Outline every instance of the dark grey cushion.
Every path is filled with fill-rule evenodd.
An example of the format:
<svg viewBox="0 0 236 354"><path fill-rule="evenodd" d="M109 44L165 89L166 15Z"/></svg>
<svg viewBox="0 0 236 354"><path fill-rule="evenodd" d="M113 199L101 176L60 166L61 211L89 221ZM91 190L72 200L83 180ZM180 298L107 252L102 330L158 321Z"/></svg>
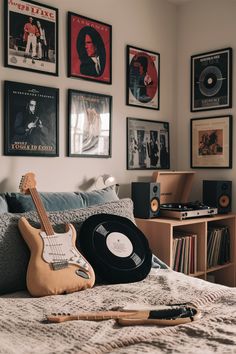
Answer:
<svg viewBox="0 0 236 354"><path fill-rule="evenodd" d="M8 206L5 194L0 194L0 214L7 212L8 212Z"/></svg>
<svg viewBox="0 0 236 354"><path fill-rule="evenodd" d="M93 205L106 203L107 202L117 200L119 199L115 191L114 187L111 186L101 190L96 190L88 192L48 192L43 192L39 193L42 200L44 206L47 211L61 211L81 208ZM35 209L31 196L19 193L6 193L6 198L8 205L9 212L14 213L21 213L31 211Z"/></svg>
<svg viewBox="0 0 236 354"><path fill-rule="evenodd" d="M26 287L26 274L30 253L27 246L18 229L18 221L20 217L24 216L35 226L39 226L38 216L36 212L30 212L21 214L5 213L0 215L0 293L7 293L25 289ZM90 216L95 214L106 213L123 216L128 218L134 222L133 209L133 202L129 199L122 199L103 204L74 210L53 212L48 213L49 219L52 225L57 224L56 231L62 231L63 227L61 226L67 223L72 223L76 228L78 230L82 222Z"/></svg>

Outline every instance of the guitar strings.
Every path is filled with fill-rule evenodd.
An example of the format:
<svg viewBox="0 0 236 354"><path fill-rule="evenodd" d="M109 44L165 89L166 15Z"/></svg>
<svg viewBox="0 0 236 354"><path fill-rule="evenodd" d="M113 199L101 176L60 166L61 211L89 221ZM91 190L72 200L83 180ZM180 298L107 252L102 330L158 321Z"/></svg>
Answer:
<svg viewBox="0 0 236 354"><path fill-rule="evenodd" d="M35 188L31 188L30 191L31 191L31 195L39 215L40 220L44 230L47 236L48 244L55 258L56 263L66 259L63 259L63 251L62 247L60 247L54 235L55 235L53 228L50 223L45 209L41 200Z"/></svg>

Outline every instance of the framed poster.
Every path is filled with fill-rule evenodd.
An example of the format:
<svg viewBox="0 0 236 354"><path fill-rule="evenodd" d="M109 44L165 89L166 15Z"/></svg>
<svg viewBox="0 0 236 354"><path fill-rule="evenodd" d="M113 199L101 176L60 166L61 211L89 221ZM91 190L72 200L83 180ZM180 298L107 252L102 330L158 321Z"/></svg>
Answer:
<svg viewBox="0 0 236 354"><path fill-rule="evenodd" d="M69 124L68 135L68 156L91 157L101 157L106 158L111 157L111 122L112 98L111 96L95 93L73 90L68 90L68 120Z"/></svg>
<svg viewBox="0 0 236 354"><path fill-rule="evenodd" d="M4 151L5 155L24 156L58 156L58 118L59 96L59 90L55 88L40 86L17 82L5 81L4 93L5 97L4 115L5 119L5 134Z"/></svg>
<svg viewBox="0 0 236 354"><path fill-rule="evenodd" d="M17 69L29 70L31 71L58 76L58 9L47 5L31 1L17 0L12 1L5 1L5 66Z"/></svg>
<svg viewBox="0 0 236 354"><path fill-rule="evenodd" d="M112 26L108 24L85 17L68 11L68 76L78 78L95 81L106 84L112 84L112 51L111 47L112 39Z"/></svg>
<svg viewBox="0 0 236 354"><path fill-rule="evenodd" d="M136 106L145 108L160 110L159 100L160 102L160 55L161 54L130 46L127 46L127 72L126 95L126 105Z"/></svg>
<svg viewBox="0 0 236 354"><path fill-rule="evenodd" d="M169 122L164 122L148 120L132 118L127 118L127 169L130 170L159 169L170 169L169 127Z"/></svg>
<svg viewBox="0 0 236 354"><path fill-rule="evenodd" d="M191 56L191 111L202 111L228 108L232 107L232 48L228 48L224 49L218 50Z"/></svg>
<svg viewBox="0 0 236 354"><path fill-rule="evenodd" d="M225 115L227 116L222 116L203 118L197 118L191 119L191 168L232 168L232 115Z"/></svg>

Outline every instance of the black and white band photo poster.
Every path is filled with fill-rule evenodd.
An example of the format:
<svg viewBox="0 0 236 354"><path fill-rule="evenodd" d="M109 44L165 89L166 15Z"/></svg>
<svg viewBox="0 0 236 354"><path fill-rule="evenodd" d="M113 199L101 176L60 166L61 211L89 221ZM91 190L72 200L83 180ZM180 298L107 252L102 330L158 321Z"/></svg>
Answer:
<svg viewBox="0 0 236 354"><path fill-rule="evenodd" d="M32 71L52 75L58 76L58 9L46 5L31 1L17 0L7 0L5 4L5 66L13 68Z"/></svg>
<svg viewBox="0 0 236 354"><path fill-rule="evenodd" d="M130 170L161 169L170 169L170 158L169 135L169 122L164 122L148 120L132 118L127 118L127 169Z"/></svg>
<svg viewBox="0 0 236 354"><path fill-rule="evenodd" d="M5 97L4 114L5 120L4 155L25 156L46 156L53 157L59 155L58 140L58 118L59 96L59 89L50 87L40 86L17 82L5 81L4 93Z"/></svg>
<svg viewBox="0 0 236 354"><path fill-rule="evenodd" d="M232 47L191 56L191 111L202 111L228 108L232 107Z"/></svg>

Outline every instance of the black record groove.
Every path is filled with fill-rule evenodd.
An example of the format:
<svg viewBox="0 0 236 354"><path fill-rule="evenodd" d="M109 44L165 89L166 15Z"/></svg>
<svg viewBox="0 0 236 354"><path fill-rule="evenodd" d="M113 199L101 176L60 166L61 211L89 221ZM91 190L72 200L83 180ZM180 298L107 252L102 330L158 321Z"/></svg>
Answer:
<svg viewBox="0 0 236 354"><path fill-rule="evenodd" d="M133 222L126 218L120 216L109 214L98 214L90 217L82 224L79 236L79 246L84 256L93 267L96 275L103 281L111 283L122 283L139 281L145 278L150 271L151 265L152 254L147 240L143 233L139 230Z"/></svg>
<svg viewBox="0 0 236 354"><path fill-rule="evenodd" d="M201 91L202 95L209 97L216 95L220 90L222 86L223 79L222 74L219 68L215 66L207 66L201 73L199 77L199 90Z"/></svg>

